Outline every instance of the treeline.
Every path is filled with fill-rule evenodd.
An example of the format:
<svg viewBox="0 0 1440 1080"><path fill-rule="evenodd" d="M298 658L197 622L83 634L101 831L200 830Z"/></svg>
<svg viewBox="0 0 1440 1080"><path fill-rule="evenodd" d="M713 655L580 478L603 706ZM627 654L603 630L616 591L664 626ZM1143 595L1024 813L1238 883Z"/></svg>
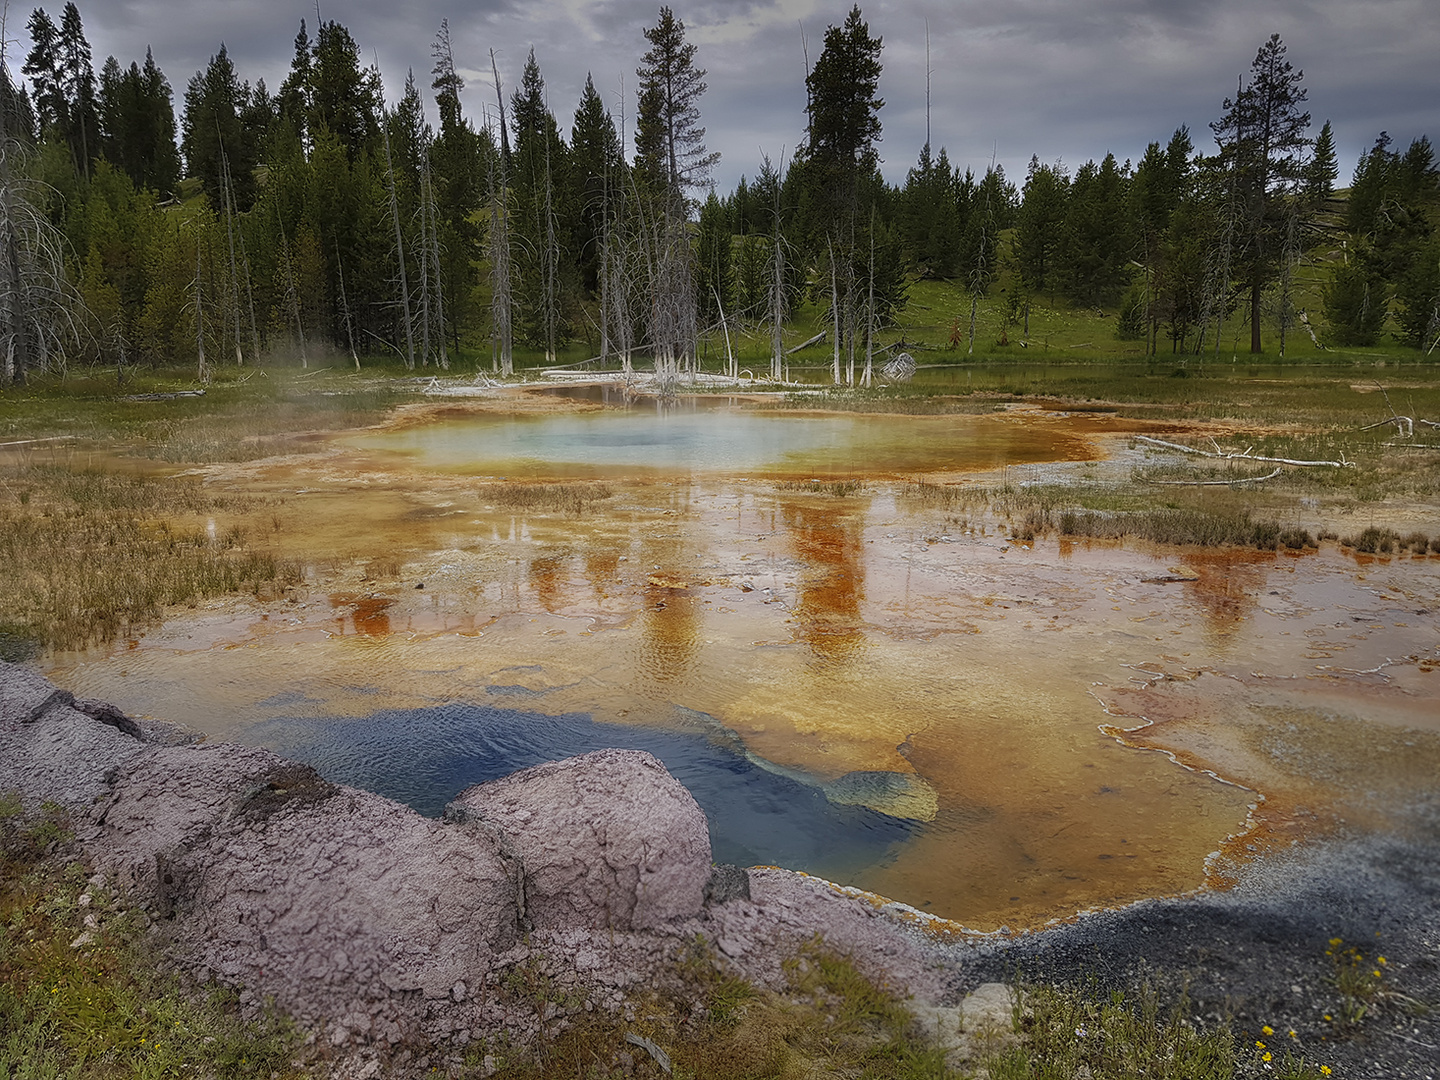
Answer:
<svg viewBox="0 0 1440 1080"><path fill-rule="evenodd" d="M1034 158L1019 188L996 166L977 176L927 145L898 187L879 173L881 43L856 7L828 32L807 80L807 124L793 162L765 160L729 194L713 190L701 111L706 76L681 22L667 6L645 34L632 132L618 124L591 81L565 122L549 109L542 70L532 48L517 87L495 85L495 102L467 117L447 24L437 30L428 80L409 75L399 101L386 102L381 77L341 23L301 24L289 72L277 89L242 78L223 47L186 83L178 125L171 86L150 55L125 67L111 56L96 76L78 8L68 2L58 24L41 8L32 13L22 83L0 72L0 332L5 379L76 363L194 365L203 379L214 364L389 353L410 366L448 366L458 354L508 373L517 346L554 359L565 346L584 341L589 356L649 359L670 378L695 365L701 337L729 342L736 331L764 334L774 375L782 371L786 324L801 302L817 302L837 382L868 382L880 343L917 276L957 280L971 296L951 339L973 350L980 298L999 298L1006 324L1023 327L1037 298L1118 310L1117 336L1145 342L1146 351L1202 352L1245 325L1258 352L1262 325L1277 334L1280 352L1301 324L1340 345L1375 343L1391 324L1405 343L1432 349L1440 328L1440 172L1425 138L1398 152L1384 135L1358 165L1347 199L1334 197L1339 172L1328 122L1312 140L1302 80L1272 36L1212 128L1217 152L1201 153L1184 127L1132 164L1107 155L1073 170ZM1318 249L1326 258L1323 314L1313 322L1297 302L1296 274Z"/></svg>

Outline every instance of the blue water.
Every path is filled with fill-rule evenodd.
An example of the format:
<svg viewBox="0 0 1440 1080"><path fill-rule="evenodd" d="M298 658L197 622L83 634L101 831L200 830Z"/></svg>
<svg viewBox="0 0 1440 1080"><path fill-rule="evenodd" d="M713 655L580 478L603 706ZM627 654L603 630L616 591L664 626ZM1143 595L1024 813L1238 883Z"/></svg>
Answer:
<svg viewBox="0 0 1440 1080"><path fill-rule="evenodd" d="M861 870L886 863L897 847L924 826L861 806L830 803L817 785L761 768L722 735L600 723L583 714L549 716L485 704L452 704L423 709L381 711L364 718L276 718L252 727L245 739L311 765L329 780L381 793L434 817L463 789L544 762L608 747L645 750L656 756L693 794L709 821L713 859L740 865L774 864L843 881Z"/></svg>
<svg viewBox="0 0 1440 1080"><path fill-rule="evenodd" d="M908 417L848 415L776 415L715 408L664 414L635 409L537 416L478 416L350 437L347 442L360 449L397 454L420 467L513 477L650 472L701 474L721 472L822 475L985 468L1007 463L1055 459L1058 443L1051 435L972 416Z"/></svg>

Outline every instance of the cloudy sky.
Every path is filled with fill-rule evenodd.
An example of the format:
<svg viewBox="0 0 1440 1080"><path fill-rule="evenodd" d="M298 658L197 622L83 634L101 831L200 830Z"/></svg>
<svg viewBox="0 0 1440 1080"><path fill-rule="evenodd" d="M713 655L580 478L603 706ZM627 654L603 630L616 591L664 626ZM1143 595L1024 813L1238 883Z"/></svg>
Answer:
<svg viewBox="0 0 1440 1080"><path fill-rule="evenodd" d="M883 37L883 167L891 181L902 181L925 139L926 35L928 24L932 144L947 147L952 161L981 172L994 156L1018 183L1032 154L1073 168L1108 151L1137 160L1150 140L1165 142L1177 126L1187 124L1198 147L1213 148L1208 126L1265 39L1278 31L1296 68L1304 70L1315 132L1327 117L1336 131L1343 185L1357 158L1383 128L1402 146L1423 133L1440 143L1440 3L1435 0L870 0L861 7L873 34ZM320 15L348 26L368 62L378 59L392 97L409 67L428 86L431 42L442 19L448 19L457 62L468 83L462 102L472 118L494 101L488 50L495 49L508 95L533 44L545 77L552 107L566 132L588 71L618 118L624 85L627 113L634 113L635 68L646 46L641 31L656 20L658 0L321 0ZM756 171L762 152L777 158L792 153L803 127L805 53L818 57L827 26L843 21L850 5L839 0L672 0L709 78L702 108L710 148L723 154L714 179L723 190ZM180 100L189 79L224 41L243 78L277 88L289 65L299 21L315 27L316 5L282 0L77 0L98 67L110 53L126 64L151 48ZM28 3L10 8L11 59L28 50ZM47 8L57 23L64 3L52 0Z"/></svg>

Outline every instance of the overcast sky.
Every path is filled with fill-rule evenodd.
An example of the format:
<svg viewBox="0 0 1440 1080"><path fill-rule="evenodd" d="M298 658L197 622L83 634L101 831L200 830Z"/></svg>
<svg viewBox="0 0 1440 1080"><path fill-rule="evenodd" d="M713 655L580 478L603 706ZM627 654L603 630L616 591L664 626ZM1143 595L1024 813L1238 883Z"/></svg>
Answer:
<svg viewBox="0 0 1440 1080"><path fill-rule="evenodd" d="M1336 133L1343 186L1358 157L1384 128L1402 148L1423 133L1440 143L1440 0L872 0L861 7L872 34L883 38L881 153L887 178L901 183L925 140L926 24L929 28L932 146L947 147L953 163L982 172L993 156L1019 184L1032 154L1074 168L1109 151L1137 161L1149 141L1166 142L1177 125L1188 125L1198 149L1214 148L1208 127L1270 33L1281 34L1293 66L1304 71L1314 134L1328 117ZM432 41L442 19L449 19L455 58L468 84L461 100L472 119L494 101L488 50L495 49L508 95L533 44L545 78L552 108L567 134L588 71L618 120L623 79L626 115L634 116L635 69L646 45L641 31L657 19L656 0L324 0L319 14L347 25L368 63L378 58L392 100L410 67L429 94ZM803 130L805 53L817 58L827 26L842 22L850 5L832 0L677 0L672 5L709 76L701 108L709 146L723 155L714 177L722 191L756 170L762 154L790 156ZM314 32L316 7L284 0L77 0L98 70L107 54L127 65L151 46L175 93L178 114L186 83L224 41L242 77L276 90L287 72L300 19ZM25 3L10 9L11 65L29 49ZM52 0L46 8L58 24L64 3Z"/></svg>

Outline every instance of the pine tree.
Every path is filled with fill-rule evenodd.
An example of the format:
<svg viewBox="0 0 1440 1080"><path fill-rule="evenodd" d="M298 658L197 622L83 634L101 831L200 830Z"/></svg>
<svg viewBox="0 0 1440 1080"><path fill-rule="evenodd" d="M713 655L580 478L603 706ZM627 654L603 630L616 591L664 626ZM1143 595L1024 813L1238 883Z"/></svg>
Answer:
<svg viewBox="0 0 1440 1080"><path fill-rule="evenodd" d="M1311 202L1317 203L1332 196L1334 181L1338 178L1339 172L1331 123L1326 119L1315 141L1313 154L1306 172L1306 195Z"/></svg>
<svg viewBox="0 0 1440 1080"><path fill-rule="evenodd" d="M733 295L734 278L732 244L728 209L712 189L700 211L696 242L696 299L702 318L709 324L734 308Z"/></svg>
<svg viewBox="0 0 1440 1080"><path fill-rule="evenodd" d="M1060 162L1050 165L1042 164L1036 156L1032 156L1017 215L1015 236L1013 242L1023 288L1031 294L1050 288L1052 295L1058 280L1055 258L1060 245L1069 191L1069 178Z"/></svg>
<svg viewBox="0 0 1440 1080"><path fill-rule="evenodd" d="M68 136L72 155L79 173L88 178L91 172L91 159L100 149L96 100L96 81L93 68L91 47L84 34L80 13L74 2L68 2L63 11L59 38L60 84L67 101L69 115Z"/></svg>
<svg viewBox="0 0 1440 1080"><path fill-rule="evenodd" d="M458 354L461 345L460 328L471 312L482 234L475 217L484 199L482 180L495 147L475 131L462 115L460 95L465 83L456 70L447 21L443 21L431 49L435 62L432 84L440 117L440 130L430 150L439 229L440 270L452 342Z"/></svg>
<svg viewBox="0 0 1440 1080"><path fill-rule="evenodd" d="M822 52L806 81L811 117L803 149L804 162L832 206L853 215L861 177L872 173L879 161L875 145L881 138L879 111L885 103L878 95L883 40L871 36L857 4L841 25L827 28Z"/></svg>
<svg viewBox="0 0 1440 1080"><path fill-rule="evenodd" d="M570 248L578 263L581 287L587 296L597 296L600 290L602 251L612 186L618 183L623 162L623 151L612 119L595 87L589 75L573 118L570 163L570 176L575 204L574 225Z"/></svg>
<svg viewBox="0 0 1440 1080"><path fill-rule="evenodd" d="M846 371L853 370L855 351L854 325L858 300L854 271L857 260L856 224L861 215L860 195L863 182L875 175L879 160L875 146L882 132L878 114L884 103L877 94L883 41L873 38L857 4L841 25L827 28L823 50L806 82L809 105L809 126L797 163L812 215L811 247L827 261L835 352L831 375L841 382L841 351L849 358Z"/></svg>
<svg viewBox="0 0 1440 1080"><path fill-rule="evenodd" d="M223 174L227 167L237 208L243 212L253 204L256 191L253 173L256 162L255 149L244 133L239 119L244 97L234 66L223 43L203 73L198 71L187 86L181 145L189 174L201 178L209 205L217 211L223 210L225 185Z"/></svg>
<svg viewBox="0 0 1440 1080"><path fill-rule="evenodd" d="M660 7L657 24L643 31L650 45L637 71L639 79L636 143L636 172L648 199L642 209L648 223L643 233L647 268L649 310L648 327L661 389L671 388L682 367L695 364L697 329L694 256L688 230L689 204L687 192L703 184L719 155L706 150L698 102L706 87L704 70L695 66L696 45L685 41L683 24L668 7Z"/></svg>
<svg viewBox="0 0 1440 1080"><path fill-rule="evenodd" d="M556 356L559 344L570 337L570 327L562 307L561 207L559 198L567 166L567 151L547 102L544 79L532 48L527 58L520 85L511 98L511 120L515 138L513 181L515 200L513 219L518 246L515 283L521 337L531 344L544 347L548 359Z"/></svg>
<svg viewBox="0 0 1440 1080"><path fill-rule="evenodd" d="M696 45L684 40L684 22L675 18L671 7L661 6L656 26L643 30L650 47L638 69L640 106L637 115L637 167L646 180L682 200L686 192L704 184L719 155L705 150L705 128L700 125L699 99L707 88L704 69L695 66Z"/></svg>
<svg viewBox="0 0 1440 1080"><path fill-rule="evenodd" d="M364 71L360 63L358 46L346 28L337 22L331 21L320 24L313 50L311 76L312 95L308 126L312 136L317 127L323 126L338 135L353 161L362 153L376 149L383 108L379 98L377 73Z"/></svg>
<svg viewBox="0 0 1440 1080"><path fill-rule="evenodd" d="M51 133L68 144L70 128L70 111L63 84L60 31L43 8L36 8L26 24L32 40L32 47L22 68L22 73L30 79L34 92L34 103L41 137Z"/></svg>
<svg viewBox="0 0 1440 1080"><path fill-rule="evenodd" d="M1301 83L1304 76L1285 59L1286 48L1276 33L1259 49L1251 68L1251 81L1224 103L1225 115L1211 126L1220 148L1221 164L1227 171L1238 214L1237 226L1244 242L1235 254L1241 277L1249 292L1252 354L1261 352L1261 301L1263 289L1280 265L1287 223L1287 201L1297 194L1296 188L1304 178L1304 152L1311 144L1305 133L1310 125L1310 114L1299 110L1307 95Z"/></svg>
<svg viewBox="0 0 1440 1080"><path fill-rule="evenodd" d="M922 277L948 278L955 273L961 234L961 223L954 194L954 176L944 147L937 160L933 158L928 142L922 149L916 166L909 171L901 197L901 210L906 245L911 263Z"/></svg>
<svg viewBox="0 0 1440 1080"><path fill-rule="evenodd" d="M124 170L136 186L164 194L170 193L179 181L180 165L175 142L176 131L170 86L148 49L144 69L134 62L123 71L115 57L109 57L102 69L97 105L100 121L100 147L106 159Z"/></svg>
<svg viewBox="0 0 1440 1080"><path fill-rule="evenodd" d="M290 137L304 150L310 147L309 120L312 108L314 75L311 44L303 18L294 43L294 55L291 68L275 98L280 121L284 124Z"/></svg>

